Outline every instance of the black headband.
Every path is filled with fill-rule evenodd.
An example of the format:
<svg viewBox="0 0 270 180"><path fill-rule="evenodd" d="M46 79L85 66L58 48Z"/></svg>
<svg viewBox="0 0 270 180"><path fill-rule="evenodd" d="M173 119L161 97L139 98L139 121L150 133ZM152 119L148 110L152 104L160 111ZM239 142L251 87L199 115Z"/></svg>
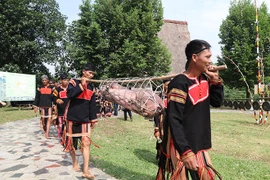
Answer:
<svg viewBox="0 0 270 180"><path fill-rule="evenodd" d="M198 54L203 51L207 49L210 49L206 47L203 48L192 54Z"/></svg>

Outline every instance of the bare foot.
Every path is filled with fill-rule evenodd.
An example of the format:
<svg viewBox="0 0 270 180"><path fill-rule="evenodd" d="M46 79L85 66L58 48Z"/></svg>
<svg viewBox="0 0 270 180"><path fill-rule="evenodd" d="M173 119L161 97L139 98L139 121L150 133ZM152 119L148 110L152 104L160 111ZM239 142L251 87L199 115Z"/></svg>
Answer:
<svg viewBox="0 0 270 180"><path fill-rule="evenodd" d="M49 135L45 133L45 137L46 139L50 139Z"/></svg>
<svg viewBox="0 0 270 180"><path fill-rule="evenodd" d="M95 178L95 176L88 172L89 173L83 173L82 176L84 178L91 179L89 180L94 180Z"/></svg>
<svg viewBox="0 0 270 180"><path fill-rule="evenodd" d="M76 172L79 172L81 170L79 165L77 164L73 166L73 170Z"/></svg>
<svg viewBox="0 0 270 180"><path fill-rule="evenodd" d="M43 127L45 126L41 123L40 124L40 129L44 132L45 132Z"/></svg>

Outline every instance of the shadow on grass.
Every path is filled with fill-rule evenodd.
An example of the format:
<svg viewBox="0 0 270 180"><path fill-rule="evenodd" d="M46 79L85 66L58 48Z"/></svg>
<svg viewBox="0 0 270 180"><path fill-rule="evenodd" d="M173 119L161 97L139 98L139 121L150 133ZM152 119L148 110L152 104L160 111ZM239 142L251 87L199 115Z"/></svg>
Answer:
<svg viewBox="0 0 270 180"><path fill-rule="evenodd" d="M32 108L21 108L21 110L17 107L12 107L10 108L9 106L8 108L4 108L1 110L6 112L11 111L19 111L28 110L32 110Z"/></svg>
<svg viewBox="0 0 270 180"><path fill-rule="evenodd" d="M134 180L134 179L139 180L154 180L155 178L155 176L151 176L149 175L136 172L135 172L123 167L117 166L116 165L106 161L98 159L93 160L93 161L96 167L104 170L105 168L105 173L116 178L117 179ZM139 164L138 165L139 167Z"/></svg>
<svg viewBox="0 0 270 180"><path fill-rule="evenodd" d="M239 119L232 120L230 121L235 122L240 124L253 125L259 125L257 124L256 123L256 122L254 118L250 118L250 120L249 121L243 120L237 120Z"/></svg>
<svg viewBox="0 0 270 180"><path fill-rule="evenodd" d="M140 160L142 160L155 164L157 164L156 156L157 155L152 152L148 150L140 149L136 149L135 148L134 153Z"/></svg>
<svg viewBox="0 0 270 180"><path fill-rule="evenodd" d="M7 112L8 111L19 111L19 109L15 107L13 108L7 108L2 110L5 111Z"/></svg>

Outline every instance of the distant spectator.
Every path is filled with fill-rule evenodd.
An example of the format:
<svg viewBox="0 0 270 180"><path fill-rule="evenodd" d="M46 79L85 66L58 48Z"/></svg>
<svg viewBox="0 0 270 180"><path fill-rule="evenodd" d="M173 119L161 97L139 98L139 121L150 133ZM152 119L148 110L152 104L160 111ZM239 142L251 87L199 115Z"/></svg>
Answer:
<svg viewBox="0 0 270 180"><path fill-rule="evenodd" d="M113 103L113 111L114 113L113 114L114 116L118 116L118 107L119 105L117 103Z"/></svg>
<svg viewBox="0 0 270 180"><path fill-rule="evenodd" d="M112 104L106 100L105 102L104 100L103 110L105 119L107 117L111 117L112 113Z"/></svg>
<svg viewBox="0 0 270 180"><path fill-rule="evenodd" d="M96 95L95 93L96 101L96 113L98 118L101 118L102 116L102 103L103 105L102 99L102 95L100 91L98 89Z"/></svg>
<svg viewBox="0 0 270 180"><path fill-rule="evenodd" d="M133 121L132 117L132 113L130 109L124 108L123 107L124 117L125 122L127 119L127 115L129 115L130 120Z"/></svg>

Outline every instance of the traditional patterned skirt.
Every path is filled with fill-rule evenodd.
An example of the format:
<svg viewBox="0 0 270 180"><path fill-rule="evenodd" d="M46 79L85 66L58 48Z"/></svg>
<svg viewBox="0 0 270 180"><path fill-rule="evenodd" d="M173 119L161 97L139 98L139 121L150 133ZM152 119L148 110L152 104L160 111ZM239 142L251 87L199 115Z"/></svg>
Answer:
<svg viewBox="0 0 270 180"><path fill-rule="evenodd" d="M48 118L50 118L51 120L52 114L52 107L40 107L40 115L41 113L40 122L40 128L45 131L46 131L47 127L46 125L47 125Z"/></svg>
<svg viewBox="0 0 270 180"><path fill-rule="evenodd" d="M70 150L74 150L81 149L82 152L83 144L87 142L89 143L91 140L90 141L91 135L91 130L90 123L79 123L67 120L66 123L66 134L64 146L65 147L64 150L65 152L69 152Z"/></svg>
<svg viewBox="0 0 270 180"><path fill-rule="evenodd" d="M40 107L41 113L41 117L44 118L51 118L52 116L52 107Z"/></svg>
<svg viewBox="0 0 270 180"><path fill-rule="evenodd" d="M184 164L181 160L181 158L178 152L175 148L172 140L171 138L168 144L167 142L167 150L165 155L164 151L162 156L166 158L164 166L160 166L158 172L156 179L157 180L163 180L167 179L174 180L188 180L190 175L192 180L214 180L216 175L217 175L220 180L222 179L221 175L218 173L212 165L212 162L208 153L207 150L202 150L200 151L195 155L198 163L198 171L194 171L186 168Z"/></svg>

